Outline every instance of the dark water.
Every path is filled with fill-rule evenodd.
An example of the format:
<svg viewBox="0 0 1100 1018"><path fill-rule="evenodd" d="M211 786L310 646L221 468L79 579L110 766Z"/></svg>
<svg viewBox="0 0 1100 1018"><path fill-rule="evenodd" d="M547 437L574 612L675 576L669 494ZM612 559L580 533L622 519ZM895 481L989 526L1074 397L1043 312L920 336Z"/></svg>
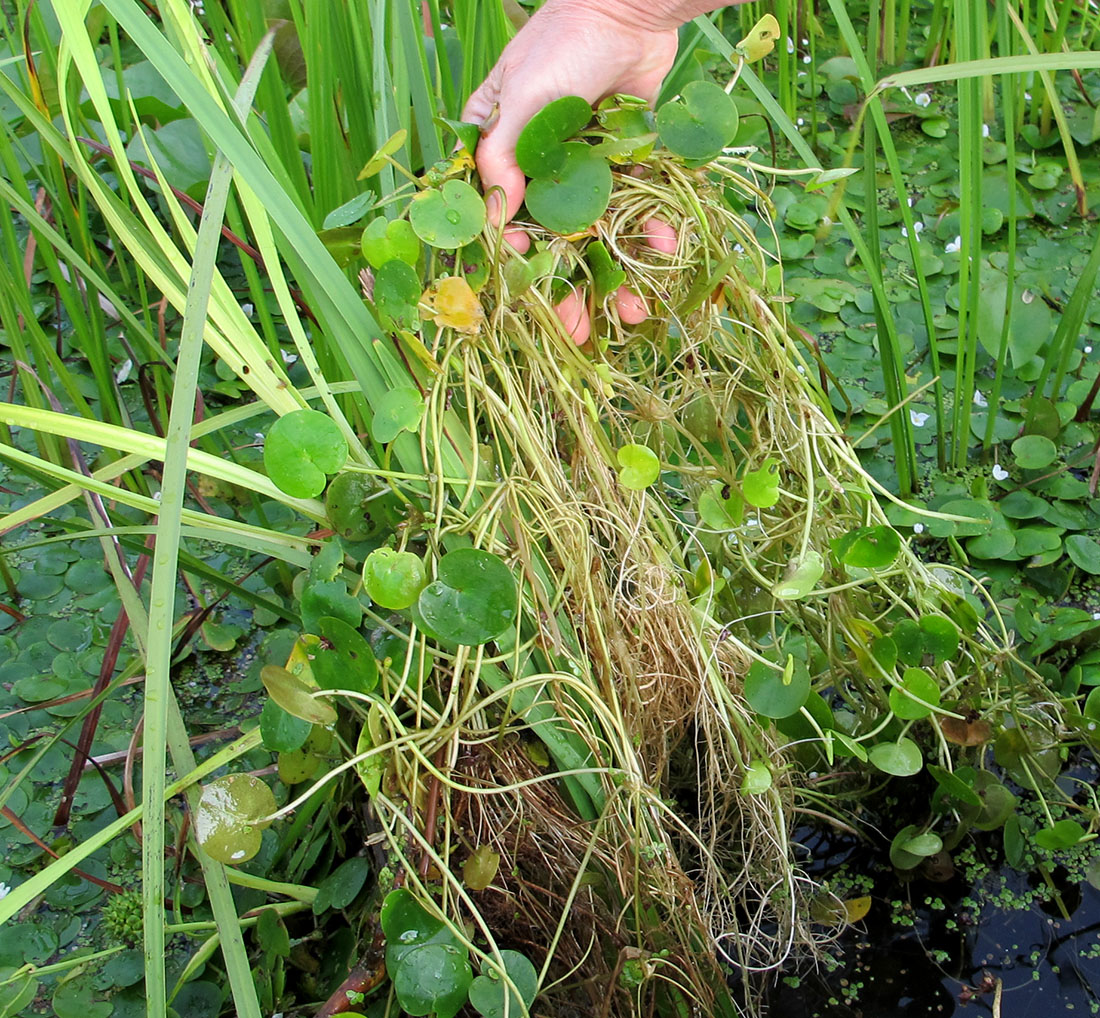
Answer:
<svg viewBox="0 0 1100 1018"><path fill-rule="evenodd" d="M775 986L770 1013L780 1018L927 1018L988 1014L1019 1018L1100 1014L1100 892L1086 882L1059 884L1060 870L1053 874L1068 921L1055 902L1033 903L1027 908L1013 907L1035 892L1039 880L1010 870L993 871L975 888L956 875L942 883L920 878L902 886L889 877L876 882L871 910L854 933L845 936L836 953L840 964L831 972L803 973ZM891 916L902 916L907 925L898 925Z"/></svg>

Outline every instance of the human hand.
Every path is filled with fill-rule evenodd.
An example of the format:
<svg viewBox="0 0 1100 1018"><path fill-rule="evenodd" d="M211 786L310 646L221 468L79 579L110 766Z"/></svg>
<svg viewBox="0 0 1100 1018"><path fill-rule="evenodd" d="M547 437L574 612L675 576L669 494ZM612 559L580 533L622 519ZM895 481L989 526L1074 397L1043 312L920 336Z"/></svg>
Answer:
<svg viewBox="0 0 1100 1018"><path fill-rule="evenodd" d="M524 199L526 180L515 159L515 143L525 124L546 104L565 95L579 95L593 104L614 93L628 93L652 102L677 52L676 28L641 27L614 2L598 5L579 0L549 0L509 44L487 79L467 102L461 119L483 125L476 158L491 221L509 223ZM566 330L578 345L586 342L592 326L585 297L582 291L574 291L555 308ZM638 324L649 315L644 299L623 287L615 297L620 319L627 324ZM642 233L654 249L668 253L676 250L677 236L669 225L655 219L643 224ZM504 232L508 243L523 254L531 244L526 232L515 229Z"/></svg>

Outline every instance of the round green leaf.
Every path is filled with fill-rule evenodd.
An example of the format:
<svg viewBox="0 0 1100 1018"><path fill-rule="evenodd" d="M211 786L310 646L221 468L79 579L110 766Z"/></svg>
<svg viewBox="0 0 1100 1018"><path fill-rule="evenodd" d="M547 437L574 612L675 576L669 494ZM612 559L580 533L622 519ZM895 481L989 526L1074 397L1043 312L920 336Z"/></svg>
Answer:
<svg viewBox="0 0 1100 1018"><path fill-rule="evenodd" d="M347 443L335 422L326 414L308 408L287 413L274 423L267 434L264 445L264 464L270 479L286 494L299 498L313 498L323 491L326 483L326 475L338 471L346 462L348 454Z"/></svg>
<svg viewBox="0 0 1100 1018"><path fill-rule="evenodd" d="M747 673L744 684L744 695L751 708L759 714L774 719L786 718L798 713L810 695L810 676L805 664L791 658L785 670L778 670L762 662L754 662Z"/></svg>
<svg viewBox="0 0 1100 1018"><path fill-rule="evenodd" d="M314 724L328 725L337 721L337 713L327 701L313 697L313 689L286 669L268 664L261 669L261 679L270 696L284 710L293 716Z"/></svg>
<svg viewBox="0 0 1100 1018"><path fill-rule="evenodd" d="M381 503L384 487L371 476L355 471L347 471L340 474L331 481L325 493L325 507L330 525L344 539L355 542L365 540L376 534L385 521Z"/></svg>
<svg viewBox="0 0 1100 1018"><path fill-rule="evenodd" d="M657 126L661 142L674 153L690 160L708 160L716 157L732 142L737 133L739 118L733 100L720 86L708 81L696 80L685 86L680 98L662 105L657 114Z"/></svg>
<svg viewBox="0 0 1100 1018"><path fill-rule="evenodd" d="M896 742L881 743L874 746L869 753L869 759L874 766L886 773L897 776L910 776L919 772L923 765L923 759L919 747L910 739L903 737Z"/></svg>
<svg viewBox="0 0 1100 1018"><path fill-rule="evenodd" d="M1017 802L1016 796L989 771L980 770L975 774L974 789L981 802L981 809L972 820L973 826L979 830L990 831L998 829L1013 815Z"/></svg>
<svg viewBox="0 0 1100 1018"><path fill-rule="evenodd" d="M841 556L842 560L845 565L866 569L884 569L893 563L900 551L900 538L896 531L886 525L860 528L840 540L849 539Z"/></svg>
<svg viewBox="0 0 1100 1018"><path fill-rule="evenodd" d="M398 386L390 390L381 397L374 407L374 414L371 424L371 433L375 440L383 444L393 441L399 433L406 430L415 433L418 428L425 409L424 400L419 390L411 386Z"/></svg>
<svg viewBox="0 0 1100 1018"><path fill-rule="evenodd" d="M775 457L768 457L760 467L747 473L742 480L741 489L745 500L749 505L759 508L768 508L774 506L779 500L779 460Z"/></svg>
<svg viewBox="0 0 1100 1018"><path fill-rule="evenodd" d="M939 687L935 680L928 672L918 668L908 668L904 673L900 686L892 687L889 693L890 708L897 717L907 720L914 720L928 716L934 708L939 706L940 698Z"/></svg>
<svg viewBox="0 0 1100 1018"><path fill-rule="evenodd" d="M321 617L318 633L326 645L316 652L312 664L313 676L321 688L350 690L366 694L374 689L378 680L378 668L373 652L364 637L353 627L336 617Z"/></svg>
<svg viewBox="0 0 1100 1018"><path fill-rule="evenodd" d="M629 444L618 449L616 457L620 467L619 478L623 486L631 490L643 490L651 485L658 479L660 472L660 462L656 454L646 446L638 444Z"/></svg>
<svg viewBox="0 0 1100 1018"><path fill-rule="evenodd" d="M787 576L773 589L774 597L785 600L795 600L803 597L810 593L824 574L825 564L823 556L818 552L811 550L799 559L793 559L789 565Z"/></svg>
<svg viewBox="0 0 1100 1018"><path fill-rule="evenodd" d="M1066 553L1072 562L1081 569L1091 574L1100 574L1100 543L1091 538L1075 534L1066 538L1064 544Z"/></svg>
<svg viewBox="0 0 1100 1018"><path fill-rule="evenodd" d="M292 752L301 748L305 743L312 729L311 723L294 716L286 711L273 699L268 699L264 704L260 717L260 731L264 746L270 750L278 752Z"/></svg>
<svg viewBox="0 0 1100 1018"><path fill-rule="evenodd" d="M512 1016L518 1016L528 1012L536 997L538 986L538 977L534 965L521 953L504 949L500 954L505 972L519 992L519 996L505 984L493 960L483 966L483 974L475 978L469 987L469 1002L483 1018L504 1018L507 998L508 1002L507 1013Z"/></svg>
<svg viewBox="0 0 1100 1018"><path fill-rule="evenodd" d="M418 306L422 292L420 275L406 262L396 259L391 259L383 264L374 274L373 298L377 311L385 320L387 328L416 330L419 326L420 319Z"/></svg>
<svg viewBox="0 0 1100 1018"><path fill-rule="evenodd" d="M890 635L897 649L897 658L905 664L915 666L921 663L924 651L924 643L923 634L917 623L910 619L902 619L894 628Z"/></svg>
<svg viewBox="0 0 1100 1018"><path fill-rule="evenodd" d="M1054 823L1052 827L1039 830L1034 833L1034 842L1042 848L1050 850L1059 850L1069 848L1079 843L1086 833L1080 823L1070 819L1063 819Z"/></svg>
<svg viewBox="0 0 1100 1018"><path fill-rule="evenodd" d="M915 825L908 825L900 830L892 840L889 852L891 862L898 870L911 870L922 863L922 857L906 851L903 846L907 842L919 834L920 828Z"/></svg>
<svg viewBox="0 0 1100 1018"><path fill-rule="evenodd" d="M362 254L374 269L380 269L386 262L396 259L415 267L419 259L421 251L420 241L409 223L404 219L388 220L383 216L371 221L364 230L361 239Z"/></svg>
<svg viewBox="0 0 1100 1018"><path fill-rule="evenodd" d="M518 594L515 579L506 564L498 557L483 550L469 548L446 553L440 560L437 579L421 592L417 603L420 613L432 631L444 641L461 645L477 646L494 639L514 624L518 608Z"/></svg>
<svg viewBox="0 0 1100 1018"><path fill-rule="evenodd" d="M411 1016L433 1015L437 1018L454 1018L466 1002L472 979L472 971L467 954L450 944L428 944L413 948L402 960L393 976L393 988L401 1007Z"/></svg>
<svg viewBox="0 0 1100 1018"><path fill-rule="evenodd" d="M773 776L766 762L761 760L755 760L746 769L740 790L742 794L753 795L759 795L768 791L773 786Z"/></svg>
<svg viewBox="0 0 1100 1018"><path fill-rule="evenodd" d="M911 837L904 841L901 846L904 851L922 857L928 857L936 854L943 849L943 840L933 832L924 832Z"/></svg>
<svg viewBox="0 0 1100 1018"><path fill-rule="evenodd" d="M262 829L271 822L267 819L277 808L274 796L270 788L258 778L245 774L232 774L212 781L203 787L194 819L194 830L198 842L210 857L224 864L240 864L253 857L260 848Z"/></svg>
<svg viewBox="0 0 1100 1018"><path fill-rule="evenodd" d="M1012 451L1017 464L1023 469L1039 469L1049 466L1057 458L1057 447L1051 439L1040 435L1025 435L1012 443Z"/></svg>
<svg viewBox="0 0 1100 1018"><path fill-rule="evenodd" d="M444 182L441 188L423 191L413 201L409 209L409 221L417 236L432 247L453 250L470 243L484 227L486 218L485 203L475 189L463 180L451 179Z"/></svg>
<svg viewBox="0 0 1100 1018"><path fill-rule="evenodd" d="M919 622L924 652L932 655L936 666L954 658L959 648L959 632L954 623L944 616L934 614L921 617Z"/></svg>
<svg viewBox="0 0 1100 1018"><path fill-rule="evenodd" d="M559 171L567 158L566 141L578 133L591 120L592 108L588 101L578 96L565 96L551 102L531 118L520 133L515 146L516 163L527 176L537 178L551 175Z"/></svg>
<svg viewBox="0 0 1100 1018"><path fill-rule="evenodd" d="M398 552L389 548L378 548L367 557L363 571L365 589L373 601L380 606L392 610L403 610L411 606L417 599L427 582L424 566L420 558L411 552Z"/></svg>
<svg viewBox="0 0 1100 1018"><path fill-rule="evenodd" d="M571 142L563 146L565 158L561 166L550 174L530 181L526 192L525 201L528 211L535 220L547 229L560 234L573 234L586 229L602 216L608 207L613 181L610 165L584 142Z"/></svg>

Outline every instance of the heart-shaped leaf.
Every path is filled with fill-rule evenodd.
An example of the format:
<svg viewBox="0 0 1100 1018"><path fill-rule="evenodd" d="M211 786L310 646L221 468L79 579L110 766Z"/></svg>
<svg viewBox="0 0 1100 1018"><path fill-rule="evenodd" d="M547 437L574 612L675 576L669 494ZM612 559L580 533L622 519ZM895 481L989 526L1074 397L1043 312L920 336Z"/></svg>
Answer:
<svg viewBox="0 0 1100 1018"><path fill-rule="evenodd" d="M485 317L481 303L466 279L459 276L451 276L433 281L421 297L420 308L423 315L437 324L465 334L475 334L480 331Z"/></svg>
<svg viewBox="0 0 1100 1018"><path fill-rule="evenodd" d="M270 429L264 442L264 465L271 480L286 494L299 498L314 498L324 490L328 474L334 473L344 466L348 455L347 443L339 428L327 414L309 409L304 409L291 412L279 418Z"/></svg>
<svg viewBox="0 0 1100 1018"><path fill-rule="evenodd" d="M894 562L901 549L900 537L889 525L859 528L845 535L833 544L838 556L845 565L866 569L884 569Z"/></svg>
<svg viewBox="0 0 1100 1018"><path fill-rule="evenodd" d="M423 191L413 199L409 209L409 221L417 236L432 247L453 250L470 243L485 226L486 212L484 200L471 185L462 180L452 179L444 182L441 188Z"/></svg>
<svg viewBox="0 0 1100 1018"><path fill-rule="evenodd" d="M910 739L903 737L897 741L877 744L869 751L869 758L872 764L887 774L904 777L919 773L923 765L923 758L919 747Z"/></svg>
<svg viewBox="0 0 1100 1018"><path fill-rule="evenodd" d="M756 508L770 508L779 502L779 460L775 457L768 457L760 467L747 473L742 480L741 489L746 502Z"/></svg>
<svg viewBox="0 0 1100 1018"><path fill-rule="evenodd" d="M483 967L483 974L475 978L469 987L469 1002L483 1018L504 1018L505 1014L517 1017L529 1011L536 997L538 986L538 977L534 965L521 953L504 949L500 954L504 970L518 992L509 988L502 978L495 960L487 961Z"/></svg>
<svg viewBox="0 0 1100 1018"><path fill-rule="evenodd" d="M411 386L398 386L388 391L376 402L371 423L371 433L376 442L383 444L391 442L403 431L415 432L419 427L425 407L423 398L419 390Z"/></svg>
<svg viewBox="0 0 1100 1018"><path fill-rule="evenodd" d="M805 664L790 657L786 669L780 670L761 661L754 662L745 677L744 686L745 698L754 711L766 717L780 719L797 714L810 695L810 676Z"/></svg>
<svg viewBox="0 0 1100 1018"><path fill-rule="evenodd" d="M421 242L406 219L388 220L383 216L372 220L362 233L360 242L362 254L374 269L379 269L388 261L397 259L415 268L421 253Z"/></svg>
<svg viewBox="0 0 1100 1018"><path fill-rule="evenodd" d="M663 104L657 114L657 126L662 143L674 153L686 159L706 161L715 158L732 142L737 133L739 121L737 109L729 95L719 86L709 81L697 80L686 84L679 99Z"/></svg>
<svg viewBox="0 0 1100 1018"><path fill-rule="evenodd" d="M374 304L388 328L414 330L419 327L419 300L422 290L420 276L410 265L399 259L389 259L375 273L373 291Z"/></svg>
<svg viewBox="0 0 1100 1018"><path fill-rule="evenodd" d="M273 699L268 699L264 704L260 717L260 730L263 743L266 748L276 752L291 752L302 748L312 729L312 724L288 713Z"/></svg>
<svg viewBox="0 0 1100 1018"><path fill-rule="evenodd" d="M251 859L259 850L262 838L262 830L271 823L267 818L276 811L277 805L271 789L259 778L245 774L233 774L212 780L203 787L194 819L194 829L197 840L207 854L218 862L235 865Z"/></svg>
<svg viewBox="0 0 1100 1018"><path fill-rule="evenodd" d="M1056 458L1058 453L1057 447L1051 439L1041 435L1025 435L1015 440L1012 444L1012 451L1018 466L1024 469L1040 469L1050 466Z"/></svg>
<svg viewBox="0 0 1100 1018"><path fill-rule="evenodd" d="M588 101L578 96L565 96L551 102L531 118L520 133L515 146L515 158L520 168L527 176L536 178L549 176L560 170L567 159L566 142L580 131L591 119L592 109Z"/></svg>
<svg viewBox="0 0 1100 1018"><path fill-rule="evenodd" d="M939 706L940 698L939 686L935 680L928 672L918 668L908 668L904 673L901 684L892 688L889 693L889 701L891 709L896 716L905 720L914 720L928 716L934 708Z"/></svg>
<svg viewBox="0 0 1100 1018"><path fill-rule="evenodd" d="M440 559L437 579L421 592L417 603L419 612L431 630L445 641L461 645L477 646L494 639L514 625L518 609L518 593L515 580L507 565L498 557L483 550L468 548L447 553Z"/></svg>
<svg viewBox="0 0 1100 1018"><path fill-rule="evenodd" d="M643 490L653 484L660 476L660 462L656 454L646 446L638 444L627 444L617 451L616 457L620 467L619 478L622 485L631 490Z"/></svg>
<svg viewBox="0 0 1100 1018"><path fill-rule="evenodd" d="M312 665L313 676L321 688L352 690L364 694L372 691L378 682L377 662L369 645L362 635L354 628L338 618L328 616L320 618L319 630L324 644L316 653Z"/></svg>
<svg viewBox="0 0 1100 1018"><path fill-rule="evenodd" d="M794 600L804 597L813 590L824 573L825 565L823 555L810 549L805 555L798 559L793 559L788 567L787 575L775 587L773 591L775 597L785 600Z"/></svg>
<svg viewBox="0 0 1100 1018"><path fill-rule="evenodd" d="M364 585L367 593L376 604L389 610L403 610L411 606L417 599L427 582L424 564L418 556L410 552L399 552L389 548L378 548L367 557L363 570Z"/></svg>
<svg viewBox="0 0 1100 1018"><path fill-rule="evenodd" d="M606 211L609 203L613 180L610 166L584 142L572 142L563 146L566 154L562 165L551 174L532 180L528 185L525 200L528 211L535 220L550 231L565 235L579 233L595 223Z"/></svg>

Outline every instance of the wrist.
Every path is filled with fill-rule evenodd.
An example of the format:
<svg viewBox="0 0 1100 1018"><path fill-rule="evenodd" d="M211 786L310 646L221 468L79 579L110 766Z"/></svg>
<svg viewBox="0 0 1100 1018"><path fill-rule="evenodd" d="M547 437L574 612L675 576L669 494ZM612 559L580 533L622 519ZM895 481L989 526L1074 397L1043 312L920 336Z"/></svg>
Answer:
<svg viewBox="0 0 1100 1018"><path fill-rule="evenodd" d="M661 32L677 30L681 25L700 15L727 5L726 3L713 0L605 0L599 5L601 11L628 29Z"/></svg>

